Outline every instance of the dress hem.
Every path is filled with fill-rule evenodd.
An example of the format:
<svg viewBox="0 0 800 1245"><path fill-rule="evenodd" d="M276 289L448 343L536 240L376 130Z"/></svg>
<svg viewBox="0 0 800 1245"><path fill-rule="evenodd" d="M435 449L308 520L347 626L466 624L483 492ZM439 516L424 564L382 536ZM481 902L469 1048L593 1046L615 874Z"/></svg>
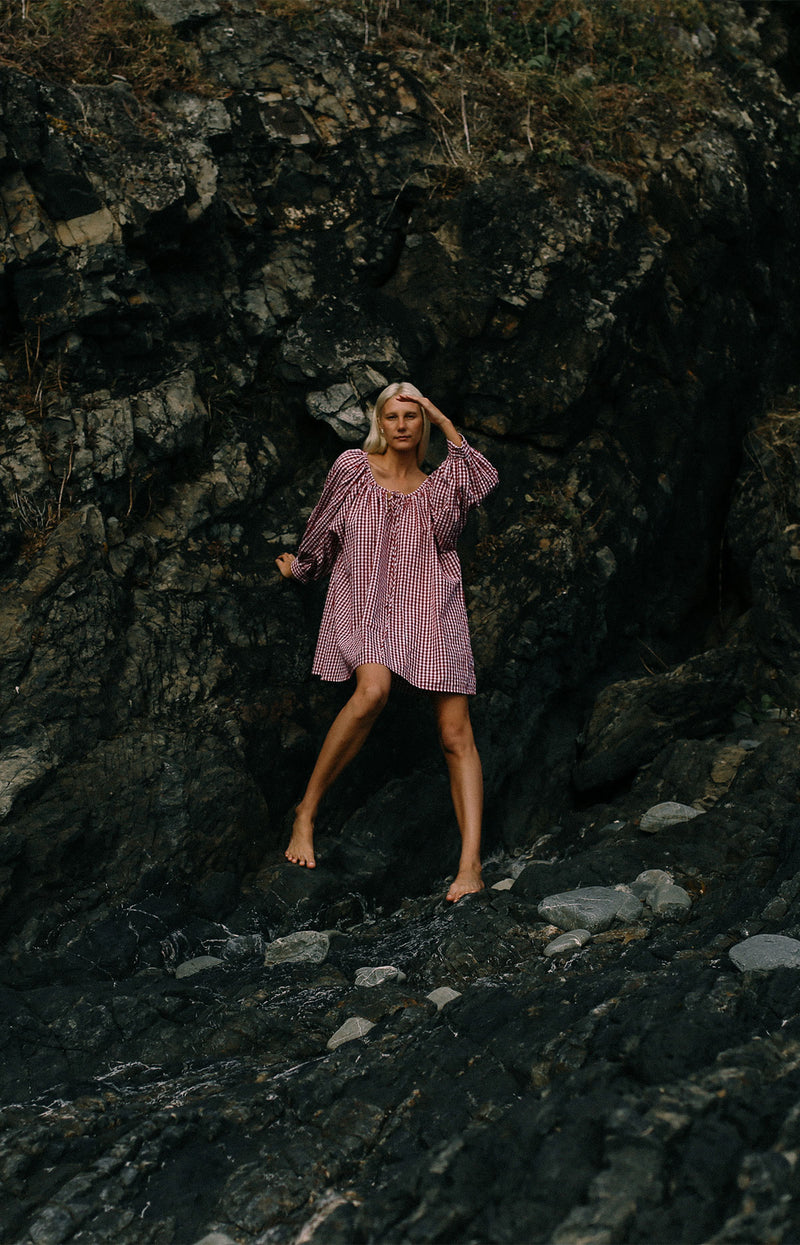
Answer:
<svg viewBox="0 0 800 1245"><path fill-rule="evenodd" d="M424 692L473 696L477 694L476 686L469 690L438 687L427 687L411 681L390 666L385 663L365 663L358 664L376 664L383 665L394 676L400 679L409 686ZM324 675L312 670L312 674L321 681L335 683L344 683L354 676L356 667L351 672L340 677L328 674Z"/></svg>

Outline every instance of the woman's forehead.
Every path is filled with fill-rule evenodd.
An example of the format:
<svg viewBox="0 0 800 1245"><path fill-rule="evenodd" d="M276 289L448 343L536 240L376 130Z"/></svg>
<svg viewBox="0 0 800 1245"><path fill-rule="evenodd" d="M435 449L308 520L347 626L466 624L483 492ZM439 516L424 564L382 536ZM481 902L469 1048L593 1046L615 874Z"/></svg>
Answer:
<svg viewBox="0 0 800 1245"><path fill-rule="evenodd" d="M412 396L395 395L386 400L381 411L382 415L390 411L403 409L406 413L415 413L419 411L419 407L416 399Z"/></svg>

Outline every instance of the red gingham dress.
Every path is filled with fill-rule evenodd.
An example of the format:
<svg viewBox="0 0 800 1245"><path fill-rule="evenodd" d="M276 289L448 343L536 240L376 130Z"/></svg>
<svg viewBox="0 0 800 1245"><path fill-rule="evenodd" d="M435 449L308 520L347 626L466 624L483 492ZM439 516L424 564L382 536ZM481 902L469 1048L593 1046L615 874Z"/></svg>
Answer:
<svg viewBox="0 0 800 1245"><path fill-rule="evenodd" d="M330 581L312 671L325 680L337 682L347 680L361 663L379 663L420 689L463 694L475 693L475 677L459 560L454 546L470 511L488 495L499 480L495 468L463 438L460 447L448 441L446 459L410 494L387 490L375 481L366 453L360 449L345 450L332 464L320 500L311 514L291 571L299 582L310 582L330 572Z"/></svg>

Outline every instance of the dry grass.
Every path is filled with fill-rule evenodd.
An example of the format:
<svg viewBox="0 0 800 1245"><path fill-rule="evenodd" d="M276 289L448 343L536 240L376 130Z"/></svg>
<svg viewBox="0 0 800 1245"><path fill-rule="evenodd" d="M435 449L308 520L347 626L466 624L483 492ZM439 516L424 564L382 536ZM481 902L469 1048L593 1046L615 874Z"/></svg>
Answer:
<svg viewBox="0 0 800 1245"><path fill-rule="evenodd" d="M527 150L545 167L586 161L634 173L642 136L648 133L681 137L719 96L719 89L702 62L685 58L675 47L675 27L691 31L703 22L713 29L717 24L717 0L518 0L506 3L488 0L257 0L265 15L312 28L332 7L349 12L367 48L410 70L426 86L443 165L466 177L477 175L487 160ZM9 0L0 21L0 63L47 80L95 85L123 77L139 97L152 97L164 86L214 94L192 43L178 38L168 26L151 18L137 0Z"/></svg>
<svg viewBox="0 0 800 1245"><path fill-rule="evenodd" d="M150 17L136 0L7 0L0 14L0 64L45 80L82 84L107 84L116 78L124 78L139 97L147 97L164 87L208 92L194 47L178 39L169 26Z"/></svg>
<svg viewBox="0 0 800 1245"><path fill-rule="evenodd" d="M692 32L703 22L712 29L718 24L714 1L676 3L671 0L606 0L601 5L580 0L521 0L517 5L492 3L487 0L426 0L340 0L340 6L363 14L371 46L404 61L426 82L432 103L440 118L450 162L472 167L515 146L527 147L542 165L565 165L587 161L633 174L644 135L678 138L695 127L703 114L720 99L720 89L704 62L688 59L674 44L677 26Z"/></svg>

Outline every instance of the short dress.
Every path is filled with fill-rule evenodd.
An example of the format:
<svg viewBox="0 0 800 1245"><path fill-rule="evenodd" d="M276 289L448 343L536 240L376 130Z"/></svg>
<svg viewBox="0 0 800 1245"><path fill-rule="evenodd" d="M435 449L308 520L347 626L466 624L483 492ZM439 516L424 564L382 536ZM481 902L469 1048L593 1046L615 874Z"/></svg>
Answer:
<svg viewBox="0 0 800 1245"><path fill-rule="evenodd" d="M413 492L406 494L385 489L374 478L366 453L360 449L345 450L333 463L319 501L309 519L292 568L292 576L302 583L331 574L312 670L325 681L345 681L361 663L380 663L410 684L429 691L468 694L475 693L475 676L459 559L454 546L471 510L498 484L495 467L463 438L460 446L447 442L447 457Z"/></svg>

